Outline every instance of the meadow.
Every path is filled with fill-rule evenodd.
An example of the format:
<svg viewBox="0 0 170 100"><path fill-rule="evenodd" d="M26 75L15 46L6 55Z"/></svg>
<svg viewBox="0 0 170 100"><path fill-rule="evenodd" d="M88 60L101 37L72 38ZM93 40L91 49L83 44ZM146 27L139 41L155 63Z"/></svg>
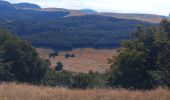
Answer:
<svg viewBox="0 0 170 100"><path fill-rule="evenodd" d="M78 72L88 73L90 71L96 72L103 73L110 69L110 65L108 63L108 58L109 60L112 56L117 54L117 49L97 49L87 48L83 48L81 49L75 49L71 51L61 51L59 52L59 56L54 57L56 58L51 58L50 60L52 65L51 66L53 69L56 65L56 63L61 61L64 65L64 70L66 70L74 72ZM51 50L49 49L37 48L37 50L41 57L45 59L48 59L48 56ZM65 58L65 54L67 53L71 54L75 54L75 57L71 58Z"/></svg>
<svg viewBox="0 0 170 100"><path fill-rule="evenodd" d="M97 89L77 90L75 89L73 90L65 88L61 88L53 87L54 88L40 86L36 86L25 84L7 83L3 83L1 84L0 85L0 100L169 100L170 98L170 89L164 88L160 88L152 90L143 91L139 90L134 90L116 89Z"/></svg>

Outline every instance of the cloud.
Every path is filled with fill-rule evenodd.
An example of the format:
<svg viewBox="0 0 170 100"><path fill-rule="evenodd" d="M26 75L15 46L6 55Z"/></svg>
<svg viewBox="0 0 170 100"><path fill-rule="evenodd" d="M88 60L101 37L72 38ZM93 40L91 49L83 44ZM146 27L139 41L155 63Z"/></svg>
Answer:
<svg viewBox="0 0 170 100"><path fill-rule="evenodd" d="M52 7L63 8L74 9L78 9L89 8L94 9L98 11L105 12L115 12L132 13L148 13L153 14L168 15L170 11L170 0L7 0L10 2L27 2L34 3L38 4L43 7Z"/></svg>

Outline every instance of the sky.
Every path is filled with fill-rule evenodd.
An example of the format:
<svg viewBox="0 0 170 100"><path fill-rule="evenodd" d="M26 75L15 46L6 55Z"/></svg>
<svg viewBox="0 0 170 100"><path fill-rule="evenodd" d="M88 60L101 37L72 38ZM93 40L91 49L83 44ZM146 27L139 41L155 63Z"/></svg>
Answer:
<svg viewBox="0 0 170 100"><path fill-rule="evenodd" d="M16 3L25 2L34 3L39 5L44 8L49 7L63 8L70 9L83 9L88 8L93 9L100 12L108 12L125 13L142 13L153 14L164 15L168 16L170 12L170 0L5 0L12 3Z"/></svg>

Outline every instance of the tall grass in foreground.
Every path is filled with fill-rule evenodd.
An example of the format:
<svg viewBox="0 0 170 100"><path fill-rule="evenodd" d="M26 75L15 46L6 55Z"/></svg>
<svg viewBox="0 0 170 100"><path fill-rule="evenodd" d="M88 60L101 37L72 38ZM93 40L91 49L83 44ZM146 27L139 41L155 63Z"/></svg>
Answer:
<svg viewBox="0 0 170 100"><path fill-rule="evenodd" d="M4 84L0 84L0 100L170 100L170 89L166 89L160 88L154 90L148 91L137 91L139 90L133 91L121 89L110 90L106 89L101 89L83 90L74 90L63 88L52 88L40 86L36 86L24 84L6 83L2 83Z"/></svg>

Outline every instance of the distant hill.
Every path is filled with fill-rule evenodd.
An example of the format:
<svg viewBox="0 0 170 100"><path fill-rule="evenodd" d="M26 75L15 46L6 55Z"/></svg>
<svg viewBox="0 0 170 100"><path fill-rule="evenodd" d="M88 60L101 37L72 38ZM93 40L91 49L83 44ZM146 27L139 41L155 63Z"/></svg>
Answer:
<svg viewBox="0 0 170 100"><path fill-rule="evenodd" d="M106 13L108 12L104 13L105 12L97 13L87 13L80 10L74 10L74 12L71 11L73 10L69 10L70 12L68 16L82 16L91 14L96 15L104 16L116 18L125 19L132 19L146 22L155 23L159 23L162 19L169 18L166 16L157 15L149 14L136 14L122 13Z"/></svg>
<svg viewBox="0 0 170 100"><path fill-rule="evenodd" d="M27 3L16 3L18 4L14 4L13 3L14 7L21 9L41 9L41 7L35 4Z"/></svg>
<svg viewBox="0 0 170 100"><path fill-rule="evenodd" d="M70 10L59 8L52 8L38 9L37 11L37 8L33 9L19 9L14 6L15 5L8 2L0 1L0 28L3 28L8 29L15 33L20 37L24 38L24 39L29 41L35 46L55 48L66 49L79 48L84 47L103 48L107 48L120 46L120 42L124 39L130 39L131 37L130 33L135 30L136 26L140 24L145 25L143 26L148 26L157 25L143 21L125 18L119 18L113 17L109 15L105 15L102 13L88 14L79 10Z"/></svg>
<svg viewBox="0 0 170 100"><path fill-rule="evenodd" d="M37 10L38 7L39 9L39 7L33 4L24 3L24 4L21 3L19 8L16 7L17 4L12 4L8 2L4 1L0 1L0 20L3 20L4 23L4 21L15 20L30 20L28 19L37 20L52 19L62 18L70 13L68 12L70 11L63 11L53 12L43 11ZM26 6L20 6L22 5L27 5L27 8L29 7L30 8L32 9L23 9L24 7L26 8ZM34 9L35 8L37 9Z"/></svg>
<svg viewBox="0 0 170 100"><path fill-rule="evenodd" d="M98 12L92 9L82 9L79 11L81 11L88 14L94 14L98 13Z"/></svg>
<svg viewBox="0 0 170 100"><path fill-rule="evenodd" d="M42 8L38 5L29 3L25 3L11 4L8 2L0 0L0 6L1 10L6 9L11 9L12 7L21 9L25 9L29 10L27 9L33 10L47 12L57 12L61 11L63 12L67 12L64 17L76 16L80 16L91 15L91 14L96 15L112 17L116 18L125 19L133 19L146 22L154 23L158 23L163 19L168 17L166 16L157 15L151 14L138 14L122 13L116 13L102 12L98 12L92 9L86 8L88 9L74 10L67 9L61 8Z"/></svg>
<svg viewBox="0 0 170 100"><path fill-rule="evenodd" d="M154 23L158 23L163 19L168 17L165 16L158 15L148 14L137 14L123 13L100 13L99 15L107 16L119 18L126 19L132 19L148 22Z"/></svg>
<svg viewBox="0 0 170 100"><path fill-rule="evenodd" d="M41 10L44 11L54 11L52 12L61 11L67 11L70 13L66 16L65 17L75 16L79 16L92 15L90 14L97 15L111 17L123 19L132 19L141 21L153 23L157 23L158 24L161 20L166 18L170 19L169 17L160 15L148 14L138 14L132 13L134 14L130 13L116 13L102 12L98 12L94 10L90 9L73 10L72 10L60 8L45 8Z"/></svg>
<svg viewBox="0 0 170 100"><path fill-rule="evenodd" d="M169 18L166 16L159 15L149 14L137 14L133 13L135 14L127 13L115 13L101 12L90 11L92 10L89 11L87 10L88 11L84 10L86 11L79 10L75 10L73 13L72 10L69 10L70 12L68 16L77 16L90 15L88 14L92 15L90 14L97 15L111 17L123 19L133 19L146 22L155 23L159 23L162 19Z"/></svg>
<svg viewBox="0 0 170 100"><path fill-rule="evenodd" d="M0 0L0 11L6 10L10 10L13 9L13 5L8 2Z"/></svg>
<svg viewBox="0 0 170 100"><path fill-rule="evenodd" d="M41 9L41 11L69 11L69 10L61 8L45 8Z"/></svg>

